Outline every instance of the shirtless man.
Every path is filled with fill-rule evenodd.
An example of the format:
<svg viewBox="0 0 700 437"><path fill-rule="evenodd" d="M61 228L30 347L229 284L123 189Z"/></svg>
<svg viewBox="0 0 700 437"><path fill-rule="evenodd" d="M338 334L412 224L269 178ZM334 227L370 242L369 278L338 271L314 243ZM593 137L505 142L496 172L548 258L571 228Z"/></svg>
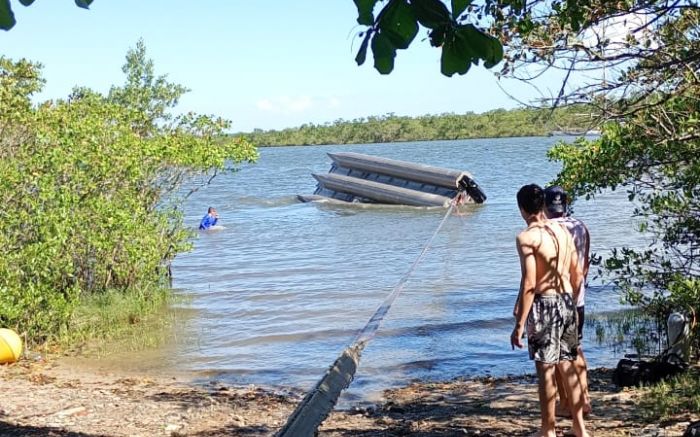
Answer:
<svg viewBox="0 0 700 437"><path fill-rule="evenodd" d="M579 437L587 437L583 416L583 399L580 384L573 365L578 350L577 321L575 303L582 280L582 275L574 242L569 232L560 225L547 220L544 213L544 193L541 187L531 184L522 187L517 194L518 205L522 216L528 226L517 237L516 243L521 265L521 288L516 310L516 324L511 335L511 347L523 348L522 339L527 324L528 347L530 358L534 360L538 377L538 389L541 411L541 429L536 435L542 437L555 437L555 409L556 387L554 379L555 368L561 372L569 397L569 407L572 414L574 434Z"/></svg>

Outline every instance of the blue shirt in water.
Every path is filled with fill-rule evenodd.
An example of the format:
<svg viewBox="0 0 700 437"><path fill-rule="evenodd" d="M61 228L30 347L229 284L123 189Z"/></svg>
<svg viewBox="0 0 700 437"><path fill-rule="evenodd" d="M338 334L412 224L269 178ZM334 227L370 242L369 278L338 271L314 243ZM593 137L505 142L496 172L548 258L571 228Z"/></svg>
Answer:
<svg viewBox="0 0 700 437"><path fill-rule="evenodd" d="M211 216L208 212L202 219L200 223L199 228L201 230L205 230L210 228L212 226L217 224L218 218Z"/></svg>

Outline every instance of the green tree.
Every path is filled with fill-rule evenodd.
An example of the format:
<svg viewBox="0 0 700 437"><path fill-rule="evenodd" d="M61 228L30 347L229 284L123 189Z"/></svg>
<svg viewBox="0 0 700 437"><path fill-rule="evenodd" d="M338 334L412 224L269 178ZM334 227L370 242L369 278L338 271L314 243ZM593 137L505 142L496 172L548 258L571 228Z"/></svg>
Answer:
<svg viewBox="0 0 700 437"><path fill-rule="evenodd" d="M174 105L173 95L185 89L162 80L128 81L123 88L112 88L109 97L84 88L77 88L69 99L31 105L31 95L41 89L40 66L26 61L14 62L3 57L0 61L0 131L3 144L0 166L0 199L4 206L0 214L0 324L14 328L36 342L50 340L76 330L75 310L87 299L110 294L138 294L146 300L156 298L167 283L168 264L176 254L189 249L191 233L183 225L180 207L183 183L193 174L208 173L212 176L223 170L233 170L237 164L257 159L257 150L244 139L222 135L229 122L195 114L174 117L166 111ZM135 71L152 71L152 62L145 57L143 43L127 54L127 79ZM129 99L138 90L151 99Z"/></svg>
<svg viewBox="0 0 700 437"><path fill-rule="evenodd" d="M475 113L430 115L414 117L398 116L391 114L380 116L370 116L365 119L347 120L340 119L320 125L309 124L300 127L265 131L258 129L252 132L241 134L254 143L264 146L299 145L304 144L338 144L457 139L498 137L533 136L543 136L555 131L565 131L569 133L584 133L590 126L590 121L577 117L579 112L590 113L592 108L581 105L554 110L544 109L527 109L495 110L480 114Z"/></svg>
<svg viewBox="0 0 700 437"><path fill-rule="evenodd" d="M560 145L551 151L551 156L565 164L558 181L578 194L590 197L603 190L624 187L637 206L634 213L641 221L640 230L653 240L648 250L618 249L603 263L608 272L624 292L625 301L641 307L662 320L672 311L681 311L694 319L700 306L700 179L700 64L697 54L699 50L700 11L689 7L657 29L658 47L623 72L620 83L637 84L634 94L607 103L606 111L620 121L610 121L605 124L600 140L580 141L572 145ZM694 324L696 342L700 337L700 329Z"/></svg>
<svg viewBox="0 0 700 437"><path fill-rule="evenodd" d="M144 41L140 39L137 43L135 48L128 51L126 57L126 62L122 68L122 70L126 76L126 83L120 87L112 86L106 99L111 102L129 109L135 114L134 129L143 137L150 136L170 127L166 124L172 121L172 116L168 111L176 106L181 96L190 90L178 84L169 83L165 75L155 76L153 61L147 58Z"/></svg>

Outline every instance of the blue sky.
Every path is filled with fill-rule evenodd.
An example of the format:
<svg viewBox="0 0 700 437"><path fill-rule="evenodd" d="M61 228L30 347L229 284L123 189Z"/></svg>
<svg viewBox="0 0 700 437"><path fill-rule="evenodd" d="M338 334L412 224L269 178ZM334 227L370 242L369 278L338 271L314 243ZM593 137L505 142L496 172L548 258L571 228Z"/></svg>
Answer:
<svg viewBox="0 0 700 437"><path fill-rule="evenodd" d="M187 86L191 91L181 101L179 110L219 115L233 122L233 131L248 131L256 128L273 129L390 113L405 115L476 112L519 106L500 89L492 72L481 67L474 68L465 76L444 77L439 72L439 50L428 46L423 29L411 49L398 53L395 71L384 77L373 69L371 55L361 68L353 61L360 41L354 36L363 29L355 23L356 9L352 0L307 0L262 2L247 0L190 1L176 0L95 0L90 10L78 9L71 0L38 0L30 7L24 7L16 0L11 0L18 23L10 32L0 31L0 54L16 59L23 57L43 63L47 84L39 99L66 97L74 85L86 86L105 93L111 85L123 83L122 67L126 52L140 38L144 39L149 57L154 60L157 74L167 74L171 81ZM540 96L533 88L514 82L501 82L509 92L526 101ZM557 86L556 80L538 85L547 94L547 85Z"/></svg>

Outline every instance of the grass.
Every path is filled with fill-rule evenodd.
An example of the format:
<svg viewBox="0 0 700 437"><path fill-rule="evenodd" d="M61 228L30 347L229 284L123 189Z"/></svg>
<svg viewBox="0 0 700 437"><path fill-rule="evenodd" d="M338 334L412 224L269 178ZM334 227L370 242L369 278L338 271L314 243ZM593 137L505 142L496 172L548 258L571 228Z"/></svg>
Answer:
<svg viewBox="0 0 700 437"><path fill-rule="evenodd" d="M644 389L644 394L640 402L643 414L647 420L665 420L684 414L695 415L700 414L700 369L695 367L682 374Z"/></svg>
<svg viewBox="0 0 700 437"><path fill-rule="evenodd" d="M164 288L150 291L135 290L125 293L116 291L88 297L82 300L74 312L69 328L62 331L52 348L71 354L107 355L111 350L130 351L151 348L161 345L170 335L176 321L175 312L172 308L174 298L170 290Z"/></svg>
<svg viewBox="0 0 700 437"><path fill-rule="evenodd" d="M641 355L654 355L660 352L665 346L663 339L666 334L663 326L653 319L636 309L629 309L603 314L593 314L585 319L586 330L592 329L596 335L596 340L598 344L609 346L616 354L631 350Z"/></svg>

